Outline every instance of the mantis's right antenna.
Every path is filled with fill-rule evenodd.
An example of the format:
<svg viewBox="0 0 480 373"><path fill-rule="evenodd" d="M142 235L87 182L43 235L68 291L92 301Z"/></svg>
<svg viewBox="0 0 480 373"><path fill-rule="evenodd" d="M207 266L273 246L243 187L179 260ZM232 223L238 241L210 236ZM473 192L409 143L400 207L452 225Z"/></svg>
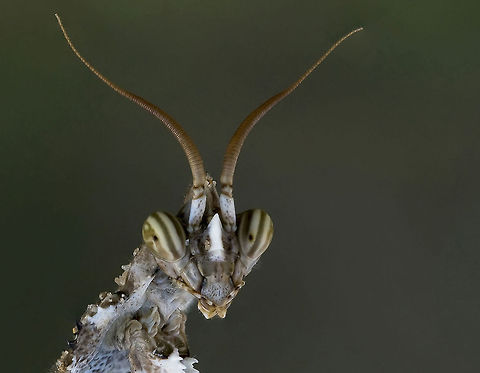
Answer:
<svg viewBox="0 0 480 373"><path fill-rule="evenodd" d="M72 50L85 66L107 85L121 95L127 98L149 112L162 121L165 125L176 138L182 147L187 157L191 170L193 178L193 190L197 192L195 197L199 197L203 194L203 190L206 179L206 175L202 159L198 150L192 140L187 134L181 125L174 120L171 116L156 106L147 101L141 97L134 94L120 87L109 80L92 66L89 62L85 60L77 50L70 39L66 31L58 14L54 14L66 40Z"/></svg>

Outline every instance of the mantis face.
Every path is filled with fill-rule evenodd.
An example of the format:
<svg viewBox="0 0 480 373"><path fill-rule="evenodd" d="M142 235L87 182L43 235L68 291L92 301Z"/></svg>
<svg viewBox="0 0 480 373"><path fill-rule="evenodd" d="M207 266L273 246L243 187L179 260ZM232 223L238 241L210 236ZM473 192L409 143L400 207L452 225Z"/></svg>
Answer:
<svg viewBox="0 0 480 373"><path fill-rule="evenodd" d="M157 212L150 215L146 220L143 226L142 232L145 243L154 254L159 266L176 281L178 285L198 298L198 308L207 319L217 316L224 318L227 310L240 289L244 284L244 278L249 272L269 245L273 235L273 222L267 213L258 209L245 211L239 215L239 225L230 230L226 228L218 212L218 199L213 182L206 189L210 196L207 210L212 212L204 215L196 230L190 232L185 220L164 212Z"/></svg>

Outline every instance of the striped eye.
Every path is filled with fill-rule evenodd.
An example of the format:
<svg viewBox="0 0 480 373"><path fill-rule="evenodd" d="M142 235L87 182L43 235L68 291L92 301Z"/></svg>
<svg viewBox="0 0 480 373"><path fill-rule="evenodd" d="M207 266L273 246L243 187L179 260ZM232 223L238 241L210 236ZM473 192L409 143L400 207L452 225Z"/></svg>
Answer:
<svg viewBox="0 0 480 373"><path fill-rule="evenodd" d="M186 240L185 233L181 224L175 216L165 212L155 212L148 217L144 223L142 229L142 235L146 245L147 245L158 258L169 262L173 262L184 257L186 250L185 244Z"/></svg>
<svg viewBox="0 0 480 373"><path fill-rule="evenodd" d="M265 211L258 209L251 209L253 210L248 210L242 213L239 218L239 223L237 232L241 253L252 259L258 259L268 247L273 237L273 223L269 215Z"/></svg>

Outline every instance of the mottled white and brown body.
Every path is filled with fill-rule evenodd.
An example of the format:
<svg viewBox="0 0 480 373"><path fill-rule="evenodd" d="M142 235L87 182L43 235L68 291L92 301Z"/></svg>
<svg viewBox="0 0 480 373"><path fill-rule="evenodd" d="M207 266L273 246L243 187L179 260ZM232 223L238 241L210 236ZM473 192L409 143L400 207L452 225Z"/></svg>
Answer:
<svg viewBox="0 0 480 373"><path fill-rule="evenodd" d="M132 262L125 266L123 274L116 279L119 288L113 293L100 294L101 301L95 305L89 305L74 330L74 340L69 343L69 349L63 352L55 367L56 372L94 373L99 372L124 373L131 372L162 372L162 366L169 372L196 371L191 367L195 360L188 357L188 350L184 328L185 322L185 312L190 304L194 301L194 297L174 285L167 275L159 271L152 254L145 245L134 251Z"/></svg>
<svg viewBox="0 0 480 373"><path fill-rule="evenodd" d="M134 253L130 263L122 267L124 271L115 281L119 287L112 293L102 293L97 304L89 305L74 330L74 339L53 367L53 372L94 373L148 373L161 372L176 373L197 371L192 365L197 361L190 357L185 330L186 313L189 307L196 302L198 308L207 319L217 316L224 318L228 308L244 284L244 280L272 240L273 224L268 214L260 209L249 210L237 215L232 194L234 169L243 143L253 126L277 103L287 96L345 39L361 29L355 30L341 38L305 73L293 84L258 107L242 122L229 143L224 157L220 193L216 189L216 182L205 172L202 159L192 140L172 117L144 99L117 86L101 74L80 55L70 40L58 16L56 16L67 42L80 60L99 78L114 90L148 111L162 121L178 140L187 157L193 176L192 186L179 213L175 216L166 212L154 212L146 220L142 229L144 242Z"/></svg>
<svg viewBox="0 0 480 373"><path fill-rule="evenodd" d="M171 359L193 372L191 365L195 360L190 358L185 331L186 310L198 300L198 307L207 319L217 315L224 318L228 307L243 283L243 278L248 274L259 257L248 257L256 252L251 246L247 246L250 250L244 256L236 232L229 232L224 229L219 214L219 200L214 181L208 177L205 186L206 203L204 214L196 230L183 232L189 237L177 242L182 248L178 259L174 256L164 260L148 242L135 251L131 263L123 267L124 273L114 280L119 285L115 293L102 293L98 304L89 306L75 329L75 340L70 343L70 349L64 353L57 364L59 371L93 372L101 366L101 372L116 372L143 371L148 372L161 371L162 364L173 370ZM160 240L173 241L180 236L173 227L167 227L169 218L180 223L180 229L188 226L191 201L187 195L186 204L177 217L169 216L164 213L154 213L145 221L144 236L148 235L147 229ZM240 227L255 240L254 235L264 240L262 250L269 244L274 231L269 216L257 209L243 213L258 216L248 220L248 227L240 221ZM163 227L153 226L155 222L164 223ZM170 255L178 253L171 250ZM161 222L162 214L165 220Z"/></svg>

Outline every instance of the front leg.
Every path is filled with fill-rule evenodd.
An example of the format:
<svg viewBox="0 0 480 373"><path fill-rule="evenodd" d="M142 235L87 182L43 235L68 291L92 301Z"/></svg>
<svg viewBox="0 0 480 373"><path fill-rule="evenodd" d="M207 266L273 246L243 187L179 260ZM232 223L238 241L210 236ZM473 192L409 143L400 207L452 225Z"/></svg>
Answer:
<svg viewBox="0 0 480 373"><path fill-rule="evenodd" d="M157 344L157 352L164 356L169 356L176 348L181 357L187 357L190 355L185 331L186 315L177 309L170 317L168 321L161 327L158 333L155 337ZM159 348L163 345L163 349Z"/></svg>
<svg viewBox="0 0 480 373"><path fill-rule="evenodd" d="M171 342L179 342L174 339L178 338L179 325L177 319L173 322L177 324L172 331L178 332L168 333L162 332L153 337L146 326L137 320L132 320L126 325L124 346L128 353L128 358L132 373L192 373L199 372L192 367L196 360L191 358L182 358L179 354L179 350ZM186 341L183 339L179 345L186 348ZM168 330L172 325L166 324ZM164 339L165 335L169 338Z"/></svg>
<svg viewBox="0 0 480 373"><path fill-rule="evenodd" d="M128 352L128 357L132 371L133 372L154 372L153 360L157 358L154 353L157 345L153 339L143 327L143 325L137 320L132 320L126 325L125 336L125 348Z"/></svg>

